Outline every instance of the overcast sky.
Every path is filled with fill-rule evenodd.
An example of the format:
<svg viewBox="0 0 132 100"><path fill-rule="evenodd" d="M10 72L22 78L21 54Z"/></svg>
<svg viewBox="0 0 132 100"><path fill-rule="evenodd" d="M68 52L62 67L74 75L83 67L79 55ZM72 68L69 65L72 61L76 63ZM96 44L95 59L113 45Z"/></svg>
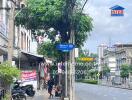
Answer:
<svg viewBox="0 0 132 100"><path fill-rule="evenodd" d="M132 43L132 0L89 0L86 6L85 7L85 13L89 14L93 19L93 23L94 27L92 33L91 31L91 35L87 40L84 46L84 48L89 49L91 53L92 52L96 53L97 51L97 47L98 45L103 43L104 44L109 44L110 39L111 41L111 45L117 43ZM111 16L111 12L109 8L113 7L113 6L117 5L121 6L125 8L124 11L124 16L122 17L115 17Z"/></svg>

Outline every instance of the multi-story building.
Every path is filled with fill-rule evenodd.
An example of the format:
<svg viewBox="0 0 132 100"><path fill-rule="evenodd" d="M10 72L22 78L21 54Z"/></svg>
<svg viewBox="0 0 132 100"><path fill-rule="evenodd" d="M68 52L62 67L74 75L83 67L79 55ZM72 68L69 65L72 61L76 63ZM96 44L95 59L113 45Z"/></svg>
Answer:
<svg viewBox="0 0 132 100"><path fill-rule="evenodd" d="M37 43L34 42L33 44L32 39L31 31L26 29L24 26L20 25L20 26L15 27L14 37L13 48L14 46L13 55L13 62L14 60L18 67L19 64L19 66L23 64L24 60L27 60L29 63L29 59L31 59L33 61L37 61L40 57L36 55L31 53L31 51L35 51L35 52L37 55L36 51L37 47ZM9 20L10 14L9 16L10 9L9 9L12 3L7 0L0 0L0 62L2 62L6 60L7 60L8 50L8 33L9 33L8 29L10 29L9 24ZM25 6L25 0L15 0L17 1L16 6L22 8ZM29 64L25 66L30 66L30 64ZM31 45L33 45L32 47L31 49ZM20 9L19 13L21 11ZM42 55L41 57L42 58Z"/></svg>
<svg viewBox="0 0 132 100"><path fill-rule="evenodd" d="M104 64L104 51L107 47L107 45L102 44L98 46L98 52L97 50L98 54L98 70L101 71Z"/></svg>
<svg viewBox="0 0 132 100"><path fill-rule="evenodd" d="M13 59L14 58L13 60L15 61L16 65L22 68L24 67L25 69L25 67L28 68L36 67L37 64L38 66L39 61L41 61L43 56L41 56L37 55L37 44L36 40L35 42L31 33L31 30L27 30L24 26L20 25L19 26L15 26L14 44L14 55ZM26 0L21 0L20 3L20 8L21 6L23 7L25 6L25 2L24 1Z"/></svg>
<svg viewBox="0 0 132 100"><path fill-rule="evenodd" d="M132 44L115 44L117 45L113 45L115 46L115 50L117 63L117 70L120 70L121 66L121 65L126 64L131 65L132 63Z"/></svg>
<svg viewBox="0 0 132 100"><path fill-rule="evenodd" d="M120 76L120 69L123 64L125 64L132 65L132 44L116 44L111 48L107 48L104 50L102 51L104 52L102 57L103 59L103 61L99 63L103 63L103 64L108 66L109 67L111 71L111 75L114 76Z"/></svg>
<svg viewBox="0 0 132 100"><path fill-rule="evenodd" d="M9 11L5 8L8 8L8 5L7 0L0 0L0 62L2 62L7 59L7 51L8 37L8 29L9 15Z"/></svg>
<svg viewBox="0 0 132 100"><path fill-rule="evenodd" d="M114 48L108 48L104 50L104 66L106 66L110 68L110 74L111 76L115 76L116 70L116 63L115 50Z"/></svg>

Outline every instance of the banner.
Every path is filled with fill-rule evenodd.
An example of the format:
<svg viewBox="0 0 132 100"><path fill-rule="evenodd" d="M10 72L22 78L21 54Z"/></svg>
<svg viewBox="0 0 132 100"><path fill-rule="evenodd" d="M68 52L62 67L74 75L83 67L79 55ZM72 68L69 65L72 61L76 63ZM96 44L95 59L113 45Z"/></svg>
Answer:
<svg viewBox="0 0 132 100"><path fill-rule="evenodd" d="M22 81L35 80L37 79L37 75L36 70L31 70L29 71L22 71L21 75L21 79Z"/></svg>

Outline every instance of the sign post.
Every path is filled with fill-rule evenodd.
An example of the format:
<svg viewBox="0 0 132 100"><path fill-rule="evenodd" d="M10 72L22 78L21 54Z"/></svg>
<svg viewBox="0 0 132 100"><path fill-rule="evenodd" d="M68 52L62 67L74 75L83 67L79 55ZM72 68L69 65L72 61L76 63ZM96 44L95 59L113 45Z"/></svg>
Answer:
<svg viewBox="0 0 132 100"><path fill-rule="evenodd" d="M63 52L68 52L74 49L75 47L75 45L71 44L58 44L56 47L57 49L62 51Z"/></svg>
<svg viewBox="0 0 132 100"><path fill-rule="evenodd" d="M99 79L100 73L97 74L98 80L98 85L99 83Z"/></svg>

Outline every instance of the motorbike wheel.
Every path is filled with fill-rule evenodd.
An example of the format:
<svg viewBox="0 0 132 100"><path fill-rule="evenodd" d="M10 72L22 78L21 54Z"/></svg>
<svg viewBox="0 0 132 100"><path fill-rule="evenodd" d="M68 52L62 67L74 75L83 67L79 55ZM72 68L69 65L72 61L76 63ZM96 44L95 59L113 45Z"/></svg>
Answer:
<svg viewBox="0 0 132 100"><path fill-rule="evenodd" d="M33 97L35 95L35 91L27 91L26 94L31 97Z"/></svg>
<svg viewBox="0 0 132 100"><path fill-rule="evenodd" d="M26 96L24 95L15 95L17 96L12 96L11 100L26 100Z"/></svg>
<svg viewBox="0 0 132 100"><path fill-rule="evenodd" d="M26 96L24 97L17 99L19 100L26 100Z"/></svg>

